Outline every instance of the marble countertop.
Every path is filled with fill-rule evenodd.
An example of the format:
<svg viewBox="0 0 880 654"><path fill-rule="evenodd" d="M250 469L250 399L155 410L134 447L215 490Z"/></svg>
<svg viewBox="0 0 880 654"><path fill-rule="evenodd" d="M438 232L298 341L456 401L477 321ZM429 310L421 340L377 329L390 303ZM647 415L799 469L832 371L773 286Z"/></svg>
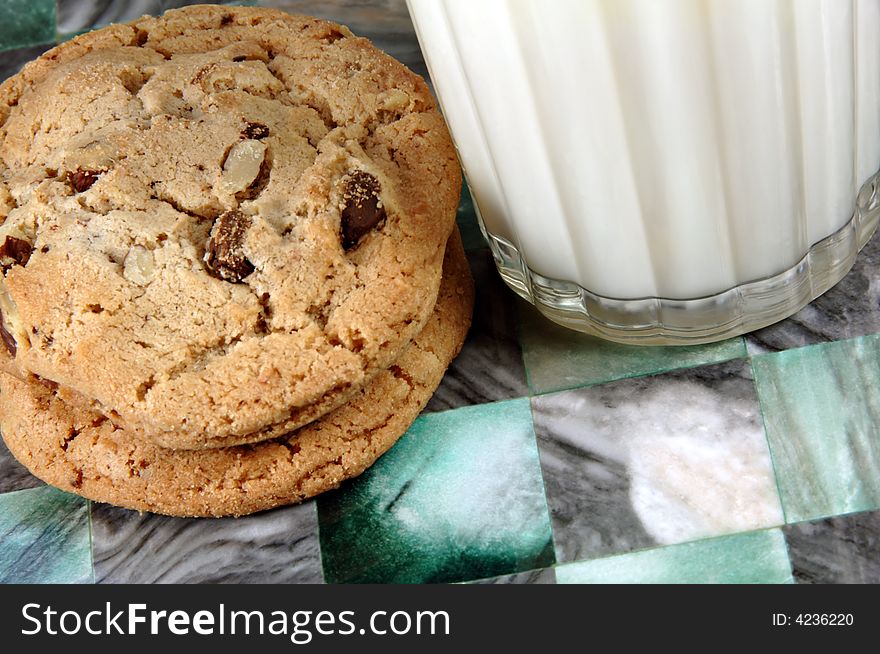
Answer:
<svg viewBox="0 0 880 654"><path fill-rule="evenodd" d="M395 447L363 476L313 501L240 519L188 520L141 514L94 503L45 487L0 448L0 582L464 582L533 583L662 582L803 583L880 582L880 239L873 238L843 282L792 318L756 333L712 345L680 348L626 347L571 333L546 321L500 282L477 226L466 191L458 214L478 290L473 327L465 346L424 413ZM0 27L3 77L65 35L181 2L35 1L4 3L22 6L16 29ZM424 76L426 71L402 0L300 1L260 2L343 21ZM52 30L41 25L51 13Z"/></svg>

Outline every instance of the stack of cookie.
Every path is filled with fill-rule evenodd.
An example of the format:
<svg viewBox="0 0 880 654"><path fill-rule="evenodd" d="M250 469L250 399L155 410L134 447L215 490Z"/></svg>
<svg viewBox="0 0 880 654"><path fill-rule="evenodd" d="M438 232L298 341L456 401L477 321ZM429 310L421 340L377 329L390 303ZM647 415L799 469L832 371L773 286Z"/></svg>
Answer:
<svg viewBox="0 0 880 654"><path fill-rule="evenodd" d="M424 81L341 25L265 9L199 6L85 34L46 53L0 87L0 228L2 372L0 376L0 429L11 452L36 475L55 486L99 501L172 515L239 515L302 500L363 471L396 441L426 404L465 337L473 299L472 284L454 221L461 180L454 149Z"/></svg>

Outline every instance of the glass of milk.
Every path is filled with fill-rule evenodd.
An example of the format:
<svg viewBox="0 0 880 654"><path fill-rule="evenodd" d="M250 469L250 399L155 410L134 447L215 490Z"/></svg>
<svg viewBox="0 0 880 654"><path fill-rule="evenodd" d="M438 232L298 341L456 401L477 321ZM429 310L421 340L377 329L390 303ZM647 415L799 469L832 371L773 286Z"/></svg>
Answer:
<svg viewBox="0 0 880 654"><path fill-rule="evenodd" d="M507 284L560 324L622 342L692 343L716 340L756 329L789 316L841 279L873 232L880 216L880 0L408 0L409 9L497 266Z"/></svg>

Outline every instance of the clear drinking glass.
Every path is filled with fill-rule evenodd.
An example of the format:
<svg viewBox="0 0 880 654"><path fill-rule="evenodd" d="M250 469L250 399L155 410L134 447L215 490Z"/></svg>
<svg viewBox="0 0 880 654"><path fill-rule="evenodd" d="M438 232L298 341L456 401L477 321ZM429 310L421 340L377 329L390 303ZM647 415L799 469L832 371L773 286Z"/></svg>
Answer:
<svg viewBox="0 0 880 654"><path fill-rule="evenodd" d="M695 343L722 339L765 326L792 314L843 278L880 219L880 0L406 0L441 104L456 143L481 223L502 276L509 286L557 323L620 342Z"/></svg>

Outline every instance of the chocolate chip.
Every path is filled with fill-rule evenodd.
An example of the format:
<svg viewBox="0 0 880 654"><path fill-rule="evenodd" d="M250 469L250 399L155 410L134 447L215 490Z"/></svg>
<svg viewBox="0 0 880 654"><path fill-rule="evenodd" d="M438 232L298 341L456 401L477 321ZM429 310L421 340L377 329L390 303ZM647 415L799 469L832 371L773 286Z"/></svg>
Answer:
<svg viewBox="0 0 880 654"><path fill-rule="evenodd" d="M60 387L58 383L52 380L42 377L38 375L34 375L35 381L52 391L56 390Z"/></svg>
<svg viewBox="0 0 880 654"><path fill-rule="evenodd" d="M214 276L230 282L240 282L254 271L254 266L245 256L242 249L245 234L251 223L250 217L237 210L231 210L223 213L218 216L212 228L210 236L206 246L206 253L204 259L209 272Z"/></svg>
<svg viewBox="0 0 880 654"><path fill-rule="evenodd" d="M16 264L20 266L26 265L30 257L32 250L31 244L25 240L7 235L0 247L0 260L6 258L10 259ZM3 265L4 272L9 266Z"/></svg>
<svg viewBox="0 0 880 654"><path fill-rule="evenodd" d="M9 331L8 332L3 323L3 315L1 310L0 312L0 338L8 351L12 357L16 357L17 347L17 342Z"/></svg>
<svg viewBox="0 0 880 654"><path fill-rule="evenodd" d="M341 239L344 249L349 250L356 246L364 235L381 223L386 219L386 212L381 203L379 195L381 190L379 182L373 175L363 171L354 171L346 179L343 194L345 205L341 215Z"/></svg>
<svg viewBox="0 0 880 654"><path fill-rule="evenodd" d="M335 28L331 28L327 33L319 37L319 39L327 43L334 43L339 40L344 39L346 35L342 32Z"/></svg>
<svg viewBox="0 0 880 654"><path fill-rule="evenodd" d="M96 181L103 171L83 170L79 169L67 173L67 179L73 188L78 193L88 190Z"/></svg>
<svg viewBox="0 0 880 654"><path fill-rule="evenodd" d="M270 133L268 126L264 124L256 122L248 122L245 128L241 133L242 137L248 139L262 139L268 137Z"/></svg>

